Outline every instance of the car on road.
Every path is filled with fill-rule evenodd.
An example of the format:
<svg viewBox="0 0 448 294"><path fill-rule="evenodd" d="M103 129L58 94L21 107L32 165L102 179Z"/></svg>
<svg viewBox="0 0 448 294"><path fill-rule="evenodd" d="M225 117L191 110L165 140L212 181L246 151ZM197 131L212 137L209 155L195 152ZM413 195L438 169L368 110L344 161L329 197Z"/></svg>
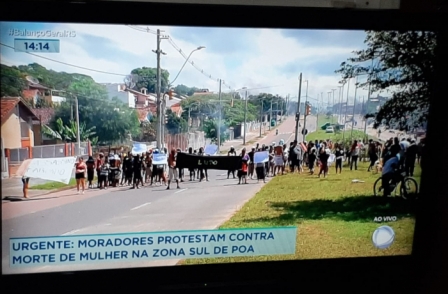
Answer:
<svg viewBox="0 0 448 294"><path fill-rule="evenodd" d="M334 133L334 129L333 126L328 126L326 129L326 133Z"/></svg>

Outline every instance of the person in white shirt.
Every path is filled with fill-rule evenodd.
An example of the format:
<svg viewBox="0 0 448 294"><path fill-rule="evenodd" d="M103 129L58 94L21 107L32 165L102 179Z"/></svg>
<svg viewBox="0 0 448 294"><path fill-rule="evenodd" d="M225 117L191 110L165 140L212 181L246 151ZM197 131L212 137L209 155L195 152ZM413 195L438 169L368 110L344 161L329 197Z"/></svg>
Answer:
<svg viewBox="0 0 448 294"><path fill-rule="evenodd" d="M355 140L351 148L350 155L351 155L350 170L354 169L352 168L354 167L356 171L357 169L358 160L360 153L360 148L357 140Z"/></svg>

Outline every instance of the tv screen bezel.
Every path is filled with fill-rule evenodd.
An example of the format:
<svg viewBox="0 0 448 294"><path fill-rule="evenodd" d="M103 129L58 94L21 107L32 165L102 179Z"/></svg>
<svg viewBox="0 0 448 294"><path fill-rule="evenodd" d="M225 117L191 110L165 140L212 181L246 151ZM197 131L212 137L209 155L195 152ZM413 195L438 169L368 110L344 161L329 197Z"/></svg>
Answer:
<svg viewBox="0 0 448 294"><path fill-rule="evenodd" d="M28 284L38 288L50 284L69 285L78 289L84 289L85 285L73 285L78 281L89 280L107 282L107 289L119 289L121 283L147 283L156 289L175 289L200 288L224 285L261 285L261 287L299 282L304 286L325 287L321 284L343 285L348 282L353 286L382 278L399 285L401 280L412 281L418 273L418 265L422 266L433 245L425 241L430 237L427 232L429 227L437 226L433 212L443 193L439 191L435 193L430 188L435 183L444 184L443 177L432 169L425 169L422 179L422 188L416 225L413 255L407 256L372 257L339 259L299 260L276 262L199 265L120 269L16 275L2 275L2 279L8 286L21 287ZM317 8L181 4L130 2L114 2L98 1L90 3L76 3L40 1L28 2L16 1L2 7L8 7L8 13L1 14L1 21L47 22L152 25L234 27L269 28L375 30L427 30L440 32L440 46L446 46L446 33L442 31L444 14L440 13L427 13L421 14L398 11L385 11ZM428 143L429 148L439 145L431 143L431 134L447 133L441 126L443 115L438 97L442 95L443 79L447 74L439 70L431 100ZM412 284L400 285L400 290L413 289ZM428 161L437 157L429 152ZM350 273L350 278L344 280L344 273ZM67 12L58 15L57 11Z"/></svg>

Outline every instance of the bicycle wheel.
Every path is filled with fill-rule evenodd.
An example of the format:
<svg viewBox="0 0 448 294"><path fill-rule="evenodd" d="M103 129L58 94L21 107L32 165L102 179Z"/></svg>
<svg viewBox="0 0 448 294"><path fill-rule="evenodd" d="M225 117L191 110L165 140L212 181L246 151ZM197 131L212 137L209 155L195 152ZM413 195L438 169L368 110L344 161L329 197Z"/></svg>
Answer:
<svg viewBox="0 0 448 294"><path fill-rule="evenodd" d="M373 189L374 191L374 196L382 196L383 191L382 184L382 179L381 177L379 178L375 181Z"/></svg>
<svg viewBox="0 0 448 294"><path fill-rule="evenodd" d="M400 196L406 200L416 200L418 197L418 185L416 180L412 178L409 177L404 179L401 183L400 188Z"/></svg>

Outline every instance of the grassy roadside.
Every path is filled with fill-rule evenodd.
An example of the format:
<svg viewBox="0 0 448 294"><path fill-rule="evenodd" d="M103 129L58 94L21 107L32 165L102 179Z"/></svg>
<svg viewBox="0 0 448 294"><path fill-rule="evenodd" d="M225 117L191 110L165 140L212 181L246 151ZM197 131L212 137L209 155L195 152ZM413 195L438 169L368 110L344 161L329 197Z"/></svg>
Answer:
<svg viewBox="0 0 448 294"><path fill-rule="evenodd" d="M66 184L58 182L50 182L43 184L31 186L28 188L31 190L54 190L70 188L75 188L76 186L76 179L72 178L69 183L70 184ZM96 176L94 179L94 182L98 181L97 180ZM86 184L87 186L87 182L86 180Z"/></svg>
<svg viewBox="0 0 448 294"><path fill-rule="evenodd" d="M289 255L228 258L188 259L181 264L197 264L299 259L334 258L371 256L402 255L411 253L415 221L412 204L398 197L394 198L373 197L373 185L379 175L367 171L367 163L361 163L357 171L351 171L346 168L339 174L334 174L334 167L331 167L329 177L325 179L307 173L299 175L291 174L275 177L268 183L228 221L219 228L252 228L286 226L298 226L298 232L295 255ZM379 250L374 247L371 240L373 231L381 225L372 221L377 216L397 216L398 222L384 223L393 227L396 234L395 242L389 249ZM420 167L414 177L420 182ZM352 179L358 179L365 182L352 183Z"/></svg>
<svg viewBox="0 0 448 294"><path fill-rule="evenodd" d="M321 130L321 126L328 122L334 124L332 123L337 123L337 117L333 116L328 118L324 115L319 115L317 123L317 128L316 132L313 132L307 135L306 138L307 141L324 140L328 139L334 142L341 142L346 141L351 138L356 139L363 139L367 137L369 139L377 139L374 137L366 135L363 131L357 130L346 130L345 134L344 136L343 131L337 131L334 133L328 133L327 134L325 130Z"/></svg>

